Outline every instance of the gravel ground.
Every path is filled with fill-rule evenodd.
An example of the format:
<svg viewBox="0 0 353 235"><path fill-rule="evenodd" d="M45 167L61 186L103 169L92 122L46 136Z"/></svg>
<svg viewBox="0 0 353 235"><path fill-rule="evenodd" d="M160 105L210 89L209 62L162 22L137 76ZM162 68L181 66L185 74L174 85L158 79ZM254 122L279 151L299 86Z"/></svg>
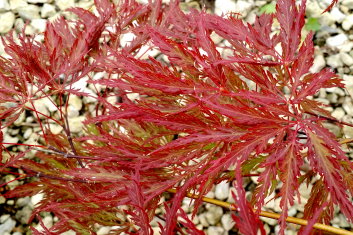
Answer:
<svg viewBox="0 0 353 235"><path fill-rule="evenodd" d="M316 32L314 40L316 45L315 64L312 68L313 73L327 66L335 70L344 80L347 86L345 90L340 88L324 89L314 98L328 105L327 109L338 119L346 122L353 123L353 33L353 0L343 0L329 12L321 14L324 9L330 4L331 0L310 0L307 6L307 17L317 21L319 28ZM82 7L87 9L93 5L93 0L0 0L0 34L4 35L14 28L17 33L21 31L26 21L30 22L26 29L26 34L36 34L44 31L47 20L52 20L61 14L71 17L69 13L63 13L66 8L74 6ZM31 234L27 222L31 212L37 202L41 200L42 194L36 196L10 200L0 196L0 235L12 235ZM194 221L199 229L203 229L207 234L216 235L236 234L237 230L233 228L234 223L228 210L209 204L202 206ZM242 18L251 23L260 9L275 1L257 0L217 0L204 3L217 14L225 13L229 10L235 10L240 13ZM40 129L31 116L22 115L12 128L5 131L4 142L34 144L38 138L37 134ZM73 96L70 101L71 119L73 132L81 132L82 125L74 125L80 122L85 118L79 114L84 104L92 104L93 100L86 98L82 100ZM224 182L216 186L207 196L232 203L231 193L232 189L229 184ZM353 138L353 128L345 125L342 129L332 124L326 124L337 137ZM331 225L346 229L352 229L353 225L348 223L342 214L337 210ZM42 107L39 111L45 114L49 114L55 110L48 100L39 100L35 107ZM263 218L268 234L275 233L279 228L276 220ZM269 202L264 209L275 212L280 213L279 198ZM289 216L301 217L304 209L302 205L295 205L289 211ZM300 190L302 194L302 203L306 202L310 193L311 185L307 186L302 186ZM46 226L50 227L57 219L48 213L43 215ZM17 180L0 189L0 193L25 182ZM257 177L252 177L245 182L247 189L253 188L257 181ZM298 226L288 224L287 234L296 234ZM190 199L186 198L182 206L186 212L190 212ZM77 86L88 92L93 92L84 81ZM15 179L14 175L7 175L0 179L0 183ZM107 234L111 228L107 227L100 227L98 234ZM7 145L11 151L23 151L21 147ZM157 222L161 222L157 217L152 223L158 235L158 226ZM198 8L199 3L195 1L188 1L184 3ZM62 128L53 124L53 132L59 133ZM0 40L0 54L4 55L3 47ZM75 233L67 231L66 235ZM101 76L104 74L97 74L94 76ZM38 227L34 222L33 226Z"/></svg>

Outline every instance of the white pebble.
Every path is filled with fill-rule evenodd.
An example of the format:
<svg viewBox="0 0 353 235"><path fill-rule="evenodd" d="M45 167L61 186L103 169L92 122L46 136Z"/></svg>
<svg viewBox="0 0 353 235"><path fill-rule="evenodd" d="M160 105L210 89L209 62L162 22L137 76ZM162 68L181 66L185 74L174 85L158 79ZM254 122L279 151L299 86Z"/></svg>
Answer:
<svg viewBox="0 0 353 235"><path fill-rule="evenodd" d="M220 184L216 185L215 190L215 197L220 200L223 200L227 198L229 193L229 183L225 181L222 181Z"/></svg>
<svg viewBox="0 0 353 235"><path fill-rule="evenodd" d="M0 33L4 34L5 33L9 32L12 28L14 24L15 21L15 17L14 13L10 12L5 12L7 13L1 13L0 16Z"/></svg>
<svg viewBox="0 0 353 235"><path fill-rule="evenodd" d="M48 18L54 16L56 13L55 6L46 3L46 4L43 5L41 9L41 17L44 18Z"/></svg>
<svg viewBox="0 0 353 235"><path fill-rule="evenodd" d="M347 53L343 53L343 52L339 54L340 56L341 61L346 65L348 66L352 66L353 64L353 60L352 56L351 56Z"/></svg>
<svg viewBox="0 0 353 235"><path fill-rule="evenodd" d="M348 41L348 37L344 34L338 34L338 35L327 38L326 43L329 47L333 48L341 46L347 41Z"/></svg>
<svg viewBox="0 0 353 235"><path fill-rule="evenodd" d="M26 20L38 19L40 18L39 14L39 10L40 10L38 6L29 4L30 5L26 5L28 6L18 8L18 12L21 18L25 19Z"/></svg>
<svg viewBox="0 0 353 235"><path fill-rule="evenodd" d="M234 227L235 223L230 213L227 213L222 216L221 221L223 228L228 231L232 229Z"/></svg>
<svg viewBox="0 0 353 235"><path fill-rule="evenodd" d="M56 0L55 3L59 8L61 10L63 10L61 11L68 9L66 8L74 7L75 5L75 1L73 0Z"/></svg>
<svg viewBox="0 0 353 235"><path fill-rule="evenodd" d="M10 10L10 6L7 0L1 0L0 3L0 12L6 11Z"/></svg>

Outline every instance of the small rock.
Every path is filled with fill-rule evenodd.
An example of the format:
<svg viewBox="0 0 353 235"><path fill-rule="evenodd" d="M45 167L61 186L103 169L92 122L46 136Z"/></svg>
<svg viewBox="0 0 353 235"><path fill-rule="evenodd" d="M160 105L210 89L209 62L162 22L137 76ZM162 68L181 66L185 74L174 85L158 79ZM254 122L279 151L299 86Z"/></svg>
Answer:
<svg viewBox="0 0 353 235"><path fill-rule="evenodd" d="M60 134L62 132L63 128L63 127L57 124L49 124L50 128L50 131L55 135Z"/></svg>
<svg viewBox="0 0 353 235"><path fill-rule="evenodd" d="M33 28L37 30L37 32L41 33L45 31L46 27L47 20L43 19L33 19L30 24Z"/></svg>
<svg viewBox="0 0 353 235"><path fill-rule="evenodd" d="M48 215L50 216L45 216L42 220L44 224L45 227L48 228L52 227L53 225L53 220L52 216ZM39 224L36 226L35 227L36 229L43 232L44 230L44 228Z"/></svg>
<svg viewBox="0 0 353 235"><path fill-rule="evenodd" d="M7 219L4 223L0 225L0 234L5 234L7 232L11 232L15 226L16 225L16 221L11 218Z"/></svg>
<svg viewBox="0 0 353 235"><path fill-rule="evenodd" d="M220 184L216 185L215 190L215 197L220 200L223 200L227 198L229 193L229 183L225 181L222 181Z"/></svg>
<svg viewBox="0 0 353 235"><path fill-rule="evenodd" d="M80 116L78 117L71 118L69 119L70 131L73 133L80 133L78 132L82 131L83 123L82 123L85 119L85 117L84 116Z"/></svg>
<svg viewBox="0 0 353 235"><path fill-rule="evenodd" d="M15 21L15 17L14 13L10 12L5 12L7 13L1 13L0 16L0 33L4 34L5 33L9 32L12 28L14 24Z"/></svg>
<svg viewBox="0 0 353 235"><path fill-rule="evenodd" d="M59 8L62 12L63 11L68 8L76 6L75 5L75 1L73 0L56 0L55 3Z"/></svg>
<svg viewBox="0 0 353 235"><path fill-rule="evenodd" d="M326 43L329 47L333 48L341 46L347 41L348 41L348 37L344 34L338 34L338 35L327 38Z"/></svg>
<svg viewBox="0 0 353 235"><path fill-rule="evenodd" d="M204 227L208 227L209 225L209 224L206 218L206 213L201 213L203 214L198 215L199 220L202 226Z"/></svg>
<svg viewBox="0 0 353 235"><path fill-rule="evenodd" d="M44 194L40 193L37 194L31 197L31 202L34 207L36 207L36 206L43 198Z"/></svg>
<svg viewBox="0 0 353 235"><path fill-rule="evenodd" d="M111 229L111 228L107 226L104 226L98 229L100 230L97 231L97 235L102 235L109 234L109 233Z"/></svg>
<svg viewBox="0 0 353 235"><path fill-rule="evenodd" d="M7 148L16 144L19 142L19 138L15 136L16 137L13 137L11 136L6 133L5 132L3 142L5 143L9 143L7 144L2 145Z"/></svg>
<svg viewBox="0 0 353 235"><path fill-rule="evenodd" d="M0 223L2 224L3 223L10 218L10 215L8 214L4 214L6 215L1 215L0 218Z"/></svg>
<svg viewBox="0 0 353 235"><path fill-rule="evenodd" d="M313 65L310 69L311 74L312 73L316 73L320 71L326 66L326 62L323 55L322 54L318 54L320 55L315 56L314 60Z"/></svg>
<svg viewBox="0 0 353 235"><path fill-rule="evenodd" d="M1 0L0 3L0 12L2 12L10 10L10 6L7 0Z"/></svg>
<svg viewBox="0 0 353 235"><path fill-rule="evenodd" d="M341 3L341 5L350 8L348 9L353 9L353 0L343 0Z"/></svg>
<svg viewBox="0 0 353 235"><path fill-rule="evenodd" d="M16 200L16 205L21 208L29 204L31 200L30 197L25 197L23 198L18 198L17 202Z"/></svg>
<svg viewBox="0 0 353 235"><path fill-rule="evenodd" d="M49 3L53 0L27 0L28 3L35 3L33 4L42 3Z"/></svg>
<svg viewBox="0 0 353 235"><path fill-rule="evenodd" d="M68 102L70 106L71 104L73 108L79 111L81 110L82 106L82 101L78 96L74 95L70 95L69 101Z"/></svg>
<svg viewBox="0 0 353 235"><path fill-rule="evenodd" d="M15 215L16 219L18 219L21 223L22 224L28 224L29 219L32 213L32 209L28 206L26 206L21 209L22 210L17 210L16 214Z"/></svg>
<svg viewBox="0 0 353 235"><path fill-rule="evenodd" d="M337 107L332 113L331 115L335 118L339 120L340 120L345 116L345 112L344 111L341 107Z"/></svg>
<svg viewBox="0 0 353 235"><path fill-rule="evenodd" d="M353 15L349 15L343 20L342 24L342 28L346 31L349 31L353 25Z"/></svg>
<svg viewBox="0 0 353 235"><path fill-rule="evenodd" d="M207 235L223 235L224 231L225 230L221 227L214 226L210 226L207 230Z"/></svg>
<svg viewBox="0 0 353 235"><path fill-rule="evenodd" d="M220 15L225 14L231 11L235 11L236 9L236 3L234 1L230 0L216 0L215 3L215 14Z"/></svg>
<svg viewBox="0 0 353 235"><path fill-rule="evenodd" d="M41 9L41 17L44 18L48 18L54 16L56 13L55 6L46 3L46 4L43 5Z"/></svg>
<svg viewBox="0 0 353 235"><path fill-rule="evenodd" d="M9 0L11 10L13 11L17 11L18 9L22 7L26 7L28 4L26 0Z"/></svg>
<svg viewBox="0 0 353 235"><path fill-rule="evenodd" d="M220 220L223 214L223 210L222 208L218 206L214 206L212 205L208 210L205 215L207 220L210 225L216 225Z"/></svg>
<svg viewBox="0 0 353 235"><path fill-rule="evenodd" d="M343 66L343 62L341 60L340 54L333 54L335 55L331 55L327 57L327 65L328 65L333 68L338 68Z"/></svg>
<svg viewBox="0 0 353 235"><path fill-rule="evenodd" d="M343 132L346 138L353 138L353 127L348 126L344 125L343 128Z"/></svg>
<svg viewBox="0 0 353 235"><path fill-rule="evenodd" d="M352 56L351 56L347 53L340 53L339 56L340 54L340 58L343 63L348 66L352 66L353 64L353 60Z"/></svg>
<svg viewBox="0 0 353 235"><path fill-rule="evenodd" d="M340 11L338 7L333 7L330 13L332 17L333 17L336 22L341 23L348 17Z"/></svg>
<svg viewBox="0 0 353 235"><path fill-rule="evenodd" d="M22 7L18 8L18 12L21 18L25 19L26 20L38 19L40 18L39 14L39 10L40 10L38 6L29 4L25 7Z"/></svg>
<svg viewBox="0 0 353 235"><path fill-rule="evenodd" d="M45 116L43 115L49 116L50 114L46 104L47 104L45 100L43 99L37 99L39 100L35 100L33 103L35 107L36 111L37 111L40 118L45 118ZM29 107L31 107L30 105Z"/></svg>
<svg viewBox="0 0 353 235"><path fill-rule="evenodd" d="M0 204L4 204L6 202L6 198L4 196L0 196ZM1 220L0 222L1 224Z"/></svg>
<svg viewBox="0 0 353 235"><path fill-rule="evenodd" d="M227 213L222 216L221 221L223 228L228 231L232 229L234 227L235 223L231 215L232 214Z"/></svg>

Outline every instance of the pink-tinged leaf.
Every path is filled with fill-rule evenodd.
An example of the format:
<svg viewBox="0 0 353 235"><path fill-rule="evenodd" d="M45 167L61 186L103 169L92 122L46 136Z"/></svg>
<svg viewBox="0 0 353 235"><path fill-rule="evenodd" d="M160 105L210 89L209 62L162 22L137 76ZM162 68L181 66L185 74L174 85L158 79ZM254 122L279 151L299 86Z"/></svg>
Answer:
<svg viewBox="0 0 353 235"><path fill-rule="evenodd" d="M75 179L79 179L88 180L94 182L94 181L103 182L120 182L125 180L124 176L122 174L118 174L117 171L112 168L103 167L99 166L92 166L89 168L83 168L77 169L70 171L64 172L68 175L75 177Z"/></svg>
<svg viewBox="0 0 353 235"><path fill-rule="evenodd" d="M306 75L300 83L301 89L297 91L298 93L297 98L296 96L294 102L298 102L302 101L305 97L314 95L320 88L341 87L343 87L343 84L341 83L341 79L334 73L328 69L323 69L325 70L322 70L318 73L310 74Z"/></svg>
<svg viewBox="0 0 353 235"><path fill-rule="evenodd" d="M138 233L142 235L153 235L153 231L149 221L152 220L148 217L147 210L147 202L145 197L143 194L143 189L141 184L141 180L139 170L141 169L136 169L135 173L132 177L132 181L128 187L127 190L129 198L134 209L133 211L128 211L127 213L131 215L132 219L135 223L137 225L140 227Z"/></svg>
<svg viewBox="0 0 353 235"><path fill-rule="evenodd" d="M28 183L24 185L21 185L12 190L8 192L4 195L7 198L12 198L16 197L17 198L31 196L37 194L42 191L47 187L43 185L42 182L31 182L33 183Z"/></svg>
<svg viewBox="0 0 353 235"><path fill-rule="evenodd" d="M280 119L276 116L272 115L264 110L264 111L256 109L252 109L248 107L239 107L229 104L220 104L218 100L214 98L212 99L202 99L202 102L210 109L233 119L233 121L237 123L250 124L262 124L266 123L287 122L284 120Z"/></svg>
<svg viewBox="0 0 353 235"><path fill-rule="evenodd" d="M220 141L221 142L231 142L237 140L243 133L238 132L238 133L234 132L208 131L205 133L197 133L189 135L188 136L179 138L157 149L150 154L152 154L158 152L169 150L176 148L182 148L189 145L196 144L207 144Z"/></svg>
<svg viewBox="0 0 353 235"><path fill-rule="evenodd" d="M315 213L317 211L327 202L329 203L316 221L316 222L325 224L329 224L332 219L334 215L334 205L332 201L332 198L324 183L322 179L319 179L319 180L315 182L313 186L307 203L304 208L304 212L303 219L305 219L309 220Z"/></svg>
<svg viewBox="0 0 353 235"><path fill-rule="evenodd" d="M291 0L277 0L276 10L277 8L276 15L277 19L280 24L281 30L280 32L281 44L283 52L282 54L283 60L286 63L294 59L295 54L297 50L301 40L301 31L305 23L305 19L304 18L305 14L306 0L302 0L298 11L295 1Z"/></svg>
<svg viewBox="0 0 353 235"><path fill-rule="evenodd" d="M316 222L317 224L318 219L322 213L325 207L328 206L329 202L326 201L318 210L316 210L312 217L308 220L308 224L306 225L304 230L301 228L300 234L307 235L313 234L312 233L313 227Z"/></svg>
<svg viewBox="0 0 353 235"><path fill-rule="evenodd" d="M342 174L340 173L341 165L340 160L344 160L347 158L344 154L342 157L339 144L337 143L334 145L331 144L333 140L329 141L328 140L329 133L324 133L327 135L322 136L320 132L321 130L322 134L324 128L318 128L315 124L311 124L311 125L307 123L308 127L306 128L306 132L308 136L308 158L312 167L314 171L318 173L322 176L327 189L332 197L332 201L340 206L341 211L345 214L348 219L352 221L353 219L353 206L351 202L347 193L348 188L346 184L343 180Z"/></svg>
<svg viewBox="0 0 353 235"><path fill-rule="evenodd" d="M248 235L255 235L259 234L265 235L266 233L262 223L259 218L259 215L254 213L253 209L250 203L246 199L246 195L241 174L241 168L239 163L237 163L235 171L235 180L233 181L233 185L236 191L236 195L233 191L232 196L234 200L237 213L232 215L234 221L241 234Z"/></svg>
<svg viewBox="0 0 353 235"><path fill-rule="evenodd" d="M185 212L184 210L179 210L178 212L179 214L177 215L183 219L178 221L187 229L186 233L192 235L207 235L203 231L198 229L194 223L193 223Z"/></svg>
<svg viewBox="0 0 353 235"><path fill-rule="evenodd" d="M322 12L322 14L331 10L334 6L334 5L338 3L338 0L332 0L331 4L326 8L324 12Z"/></svg>
<svg viewBox="0 0 353 235"><path fill-rule="evenodd" d="M280 175L280 180L284 183L280 190L281 201L280 202L280 206L283 210L279 219L281 228L279 234L284 234L286 225L286 219L288 215L288 210L290 206L293 206L295 193L298 192L299 185L298 180L300 176L300 167L302 166L303 162L302 156L300 155L300 151L296 142L296 136L292 136L289 144L285 148L282 144L282 148L284 148L285 154L282 159L279 159L281 172Z"/></svg>
<svg viewBox="0 0 353 235"><path fill-rule="evenodd" d="M295 59L291 69L291 75L294 81L293 89L296 89L298 84L299 84L299 80L304 74L308 73L310 68L313 64L314 56L314 48L312 38L314 33L310 32L306 37L305 41L303 42L296 59Z"/></svg>

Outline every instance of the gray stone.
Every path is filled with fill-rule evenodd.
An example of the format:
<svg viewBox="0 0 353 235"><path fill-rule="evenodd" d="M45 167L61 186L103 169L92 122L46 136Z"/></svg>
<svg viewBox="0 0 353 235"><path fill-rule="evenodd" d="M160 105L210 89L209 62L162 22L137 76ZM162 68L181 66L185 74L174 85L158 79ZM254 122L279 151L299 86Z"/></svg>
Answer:
<svg viewBox="0 0 353 235"><path fill-rule="evenodd" d="M8 2L8 0L1 0L0 3L0 12L2 12L10 10L10 6Z"/></svg>
<svg viewBox="0 0 353 235"><path fill-rule="evenodd" d="M13 12L7 12L5 13L0 13L0 33L4 34L5 33L9 32L12 28L14 24L15 20L15 16Z"/></svg>
<svg viewBox="0 0 353 235"><path fill-rule="evenodd" d="M225 14L231 11L235 11L236 9L236 3L234 1L230 0L216 0L215 3L215 12L218 16L219 15Z"/></svg>
<svg viewBox="0 0 353 235"><path fill-rule="evenodd" d="M331 55L327 57L327 65L328 65L333 68L338 68L343 66L343 62L341 60L340 54L333 54L335 55Z"/></svg>
<svg viewBox="0 0 353 235"><path fill-rule="evenodd" d="M40 11L39 7L35 5L30 4L25 7L22 7L18 8L18 12L21 18L26 19L24 20L28 20L39 19L40 18L39 11Z"/></svg>
<svg viewBox="0 0 353 235"><path fill-rule="evenodd" d="M15 226L16 225L16 221L11 218L7 219L4 223L0 225L0 234L5 234L7 232L11 232Z"/></svg>
<svg viewBox="0 0 353 235"><path fill-rule="evenodd" d="M346 138L353 138L353 127L348 126L344 125L343 128L343 132Z"/></svg>
<svg viewBox="0 0 353 235"><path fill-rule="evenodd" d="M344 111L341 107L337 107L332 113L332 116L339 120L340 120L345 116L345 112Z"/></svg>
<svg viewBox="0 0 353 235"><path fill-rule="evenodd" d="M221 221L223 228L228 231L232 229L234 227L235 223L230 213L227 213L222 216Z"/></svg>
<svg viewBox="0 0 353 235"><path fill-rule="evenodd" d="M43 199L43 195L44 194L41 193L37 194L31 197L31 202L34 207Z"/></svg>
<svg viewBox="0 0 353 235"><path fill-rule="evenodd" d="M319 54L315 56L313 65L310 69L310 72L315 73L319 72L320 71L326 66L326 62L323 55L321 54Z"/></svg>
<svg viewBox="0 0 353 235"><path fill-rule="evenodd" d="M6 198L4 196L0 196L0 204L4 204L6 202Z"/></svg>
<svg viewBox="0 0 353 235"><path fill-rule="evenodd" d="M62 11L66 10L67 8L74 7L75 5L75 1L73 0L56 0L55 3L59 8Z"/></svg>
<svg viewBox="0 0 353 235"><path fill-rule="evenodd" d="M346 31L349 31L353 25L353 15L349 15L343 20L342 24L342 28Z"/></svg>
<svg viewBox="0 0 353 235"><path fill-rule="evenodd" d="M341 61L346 65L348 66L352 66L353 64L353 60L352 56L351 56L347 53L343 53L343 52L339 54L340 56Z"/></svg>
<svg viewBox="0 0 353 235"><path fill-rule="evenodd" d="M350 9L353 9L353 0L343 0L341 3L341 5L346 7Z"/></svg>
<svg viewBox="0 0 353 235"><path fill-rule="evenodd" d="M51 0L27 0L28 3L35 3L33 4L42 3L49 3L53 1Z"/></svg>
<svg viewBox="0 0 353 235"><path fill-rule="evenodd" d="M350 97L346 97L346 98L342 106L345 111L348 115L353 116L353 106L352 99Z"/></svg>
<svg viewBox="0 0 353 235"><path fill-rule="evenodd" d="M5 215L1 215L0 218L0 223L2 224L3 223L10 218L10 215L8 214L3 214Z"/></svg>
<svg viewBox="0 0 353 235"><path fill-rule="evenodd" d="M345 87L348 93L351 97L353 100L353 75L343 75L343 82L345 85Z"/></svg>
<svg viewBox="0 0 353 235"><path fill-rule="evenodd" d="M341 12L338 8L339 7L333 7L330 13L332 17L333 17L336 22L341 23L345 20L347 16Z"/></svg>
<svg viewBox="0 0 353 235"><path fill-rule="evenodd" d="M47 20L43 19L33 19L30 24L37 32L42 33L45 31L46 27Z"/></svg>
<svg viewBox="0 0 353 235"><path fill-rule="evenodd" d="M30 206L26 206L21 209L22 210L17 210L16 214L15 215L16 219L18 219L21 223L22 224L28 224L29 219L32 213L32 208L28 207Z"/></svg>
<svg viewBox="0 0 353 235"><path fill-rule="evenodd" d="M199 220L202 226L204 227L208 227L209 225L209 224L206 218L206 213L201 213L203 214L198 215Z"/></svg>
<svg viewBox="0 0 353 235"><path fill-rule="evenodd" d="M16 11L20 8L22 7L26 7L28 4L26 0L9 0L11 10Z"/></svg>
<svg viewBox="0 0 353 235"><path fill-rule="evenodd" d="M207 235L223 235L224 231L225 230L221 227L214 226L210 226L207 230Z"/></svg>
<svg viewBox="0 0 353 235"><path fill-rule="evenodd" d="M21 208L22 207L23 207L29 204L31 200L30 197L25 197L23 198L18 198L17 202L16 200L16 205Z"/></svg>
<svg viewBox="0 0 353 235"><path fill-rule="evenodd" d="M208 223L211 225L216 225L220 220L223 214L223 209L221 207L212 205L208 210L205 215Z"/></svg>
<svg viewBox="0 0 353 235"><path fill-rule="evenodd" d="M82 131L83 123L82 123L85 119L85 117L81 116L72 118L69 119L70 131L73 133L78 133Z"/></svg>
<svg viewBox="0 0 353 235"><path fill-rule="evenodd" d="M56 13L55 6L46 3L46 4L43 5L41 9L41 17L44 18L48 18L54 16Z"/></svg>
<svg viewBox="0 0 353 235"><path fill-rule="evenodd" d="M348 41L348 39L347 35L340 33L342 34L340 34L327 38L326 43L329 47L334 48L341 46L347 41Z"/></svg>
<svg viewBox="0 0 353 235"><path fill-rule="evenodd" d="M229 183L225 181L222 181L222 182L217 185L216 184L215 191L215 197L220 200L223 200L227 198L229 193Z"/></svg>

